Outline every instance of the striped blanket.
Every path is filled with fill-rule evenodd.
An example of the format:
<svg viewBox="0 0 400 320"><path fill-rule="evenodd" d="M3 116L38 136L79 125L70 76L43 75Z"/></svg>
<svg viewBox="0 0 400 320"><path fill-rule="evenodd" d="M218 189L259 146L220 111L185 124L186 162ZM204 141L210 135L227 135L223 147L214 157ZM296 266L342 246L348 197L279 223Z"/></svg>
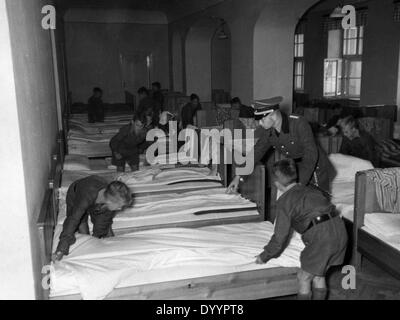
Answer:
<svg viewBox="0 0 400 320"><path fill-rule="evenodd" d="M367 178L375 183L375 187L378 204L383 211L393 213L400 213L400 203L399 199L400 191L400 168L387 168L389 169L384 169L367 171Z"/></svg>

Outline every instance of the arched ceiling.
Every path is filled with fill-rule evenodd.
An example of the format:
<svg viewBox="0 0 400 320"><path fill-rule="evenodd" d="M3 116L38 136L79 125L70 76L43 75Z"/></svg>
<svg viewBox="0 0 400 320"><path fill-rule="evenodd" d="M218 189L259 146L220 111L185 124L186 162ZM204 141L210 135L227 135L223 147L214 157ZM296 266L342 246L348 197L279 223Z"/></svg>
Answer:
<svg viewBox="0 0 400 320"><path fill-rule="evenodd" d="M142 10L161 11L165 13L170 21L175 20L186 15L203 10L209 7L225 1L227 0L67 0L69 1L61 0L56 0L58 7L65 11L71 8L85 8L108 9L123 9Z"/></svg>

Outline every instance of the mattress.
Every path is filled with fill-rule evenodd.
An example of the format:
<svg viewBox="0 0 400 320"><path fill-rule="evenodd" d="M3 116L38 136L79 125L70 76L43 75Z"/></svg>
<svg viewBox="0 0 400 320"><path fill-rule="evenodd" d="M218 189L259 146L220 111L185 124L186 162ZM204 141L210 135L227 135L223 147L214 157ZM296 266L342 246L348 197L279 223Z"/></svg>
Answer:
<svg viewBox="0 0 400 320"><path fill-rule="evenodd" d="M334 181L332 184L332 188L331 192L332 196L332 203L335 204L337 209L340 213L342 217L352 222L354 218L354 201L355 185L355 181Z"/></svg>
<svg viewBox="0 0 400 320"><path fill-rule="evenodd" d="M374 213L366 214L364 218L364 226L362 229L368 233L383 241L387 244L391 246L400 251L400 214Z"/></svg>
<svg viewBox="0 0 400 320"><path fill-rule="evenodd" d="M220 275L279 267L300 267L299 257L304 245L299 235L295 233L287 248L279 258L270 260L266 265L255 265L255 256L261 252L272 236L274 228L272 224L268 222L243 224L207 227L199 229L161 229L135 233L108 239L97 239L87 236L79 235L75 244L71 248L70 255L59 262L53 264L51 275L51 298L79 294L85 299L102 299L107 297L114 289L135 286Z"/></svg>
<svg viewBox="0 0 400 320"><path fill-rule="evenodd" d="M221 187L220 188L194 191L178 194L172 193L136 198L133 208L120 213L114 218L113 229L116 234L121 233L128 229L144 228L175 224L192 223L203 221L219 221L226 219L248 217L256 218L260 217L256 204L246 199L239 195L226 194L226 189ZM58 244L58 240L66 217L66 204L65 199L60 199L59 204L59 208L58 219L53 244L54 242L54 250ZM89 223L90 231L94 227Z"/></svg>
<svg viewBox="0 0 400 320"><path fill-rule="evenodd" d="M211 170L206 167L182 167L174 168L168 165L145 167L140 170L129 173L118 173L112 170L108 170L72 171L63 171L61 187L59 193L60 198L64 198L69 187L72 183L80 179L85 178L91 175L98 175L109 181L118 180L127 184L136 195L170 191L171 192L181 190L193 190L207 188L217 187L221 186L221 179L219 175L211 175Z"/></svg>

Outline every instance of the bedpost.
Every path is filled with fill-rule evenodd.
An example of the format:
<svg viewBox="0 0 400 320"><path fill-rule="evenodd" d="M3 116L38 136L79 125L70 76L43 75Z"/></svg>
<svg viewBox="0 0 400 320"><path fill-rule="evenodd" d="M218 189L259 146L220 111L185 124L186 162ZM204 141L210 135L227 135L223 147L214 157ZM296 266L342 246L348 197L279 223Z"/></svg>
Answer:
<svg viewBox="0 0 400 320"><path fill-rule="evenodd" d="M361 262L362 258L360 253L358 251L358 229L364 225L364 216L366 208L366 203L365 199L366 193L366 185L367 183L366 174L362 172L358 172L356 175L355 188L354 210L353 233L352 258L352 264L355 266L357 271L361 271Z"/></svg>

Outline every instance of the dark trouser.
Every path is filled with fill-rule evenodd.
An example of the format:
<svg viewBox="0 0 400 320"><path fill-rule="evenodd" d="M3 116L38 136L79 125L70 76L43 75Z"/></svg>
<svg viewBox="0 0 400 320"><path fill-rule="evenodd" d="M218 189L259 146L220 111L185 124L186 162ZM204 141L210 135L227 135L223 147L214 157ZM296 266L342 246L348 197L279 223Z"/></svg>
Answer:
<svg viewBox="0 0 400 320"><path fill-rule="evenodd" d="M66 214L67 218L72 216L73 212L74 212L75 196L75 192L74 188L75 184L72 184L68 191L66 199L67 212ZM80 223L78 228L78 232L81 234L90 235L90 232L88 224L88 214L85 214L82 219Z"/></svg>

